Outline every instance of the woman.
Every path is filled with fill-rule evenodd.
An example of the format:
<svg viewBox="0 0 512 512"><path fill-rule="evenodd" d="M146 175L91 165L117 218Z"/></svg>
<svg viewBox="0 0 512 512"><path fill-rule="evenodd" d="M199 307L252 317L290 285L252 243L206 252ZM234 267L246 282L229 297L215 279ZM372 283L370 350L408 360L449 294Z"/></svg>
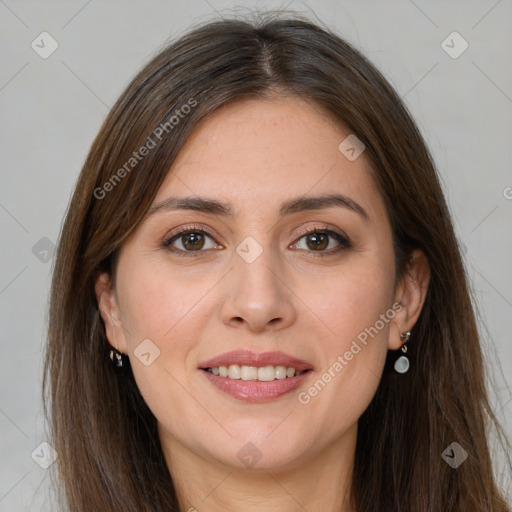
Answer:
<svg viewBox="0 0 512 512"><path fill-rule="evenodd" d="M372 64L338 36L301 19L268 19L262 22L216 21L196 29L161 51L134 79L112 109L93 144L78 181L61 234L52 287L45 379L63 503L72 511L315 510L344 511L509 511L493 476L486 425L496 425L506 454L507 442L490 407L485 389L481 350L465 274L450 216L428 149L399 97Z"/></svg>

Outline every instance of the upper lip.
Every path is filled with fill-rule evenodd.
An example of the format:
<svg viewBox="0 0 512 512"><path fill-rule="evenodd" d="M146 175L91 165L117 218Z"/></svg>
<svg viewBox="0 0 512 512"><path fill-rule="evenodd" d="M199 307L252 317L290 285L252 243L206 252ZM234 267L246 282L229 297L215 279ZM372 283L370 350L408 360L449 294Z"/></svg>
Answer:
<svg viewBox="0 0 512 512"><path fill-rule="evenodd" d="M214 368L235 364L247 366L282 366L295 368L298 371L313 370L313 366L308 362L278 351L256 353L249 350L236 350L227 352L199 364L199 369Z"/></svg>

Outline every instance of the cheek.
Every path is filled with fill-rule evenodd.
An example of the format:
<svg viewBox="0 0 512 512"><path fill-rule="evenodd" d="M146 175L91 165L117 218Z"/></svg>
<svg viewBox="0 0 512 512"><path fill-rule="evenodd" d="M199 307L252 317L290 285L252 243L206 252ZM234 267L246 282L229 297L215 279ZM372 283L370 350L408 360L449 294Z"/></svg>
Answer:
<svg viewBox="0 0 512 512"><path fill-rule="evenodd" d="M172 422L175 417L166 419L171 397L173 411L180 417L179 410L184 414L191 402L189 393L182 385L188 380L198 342L203 337L203 332L211 312L207 292L215 284L202 279L190 279L183 273L171 272L168 267L159 263L148 265L132 265L127 261L124 268L125 273L118 281L125 283L125 287L121 289L123 318L134 376L141 393L149 407L160 420L167 423ZM150 364L146 365L135 356L140 353L144 342L148 348Z"/></svg>
<svg viewBox="0 0 512 512"><path fill-rule="evenodd" d="M345 266L317 281L317 285L313 287L305 282L301 290L296 294L303 297L313 315L312 319L324 331L328 339L335 340L330 349L340 349L366 329L374 325L381 315L391 308L394 291L394 277L392 263L388 258L374 258L363 257ZM387 334L388 323L385 328L379 327Z"/></svg>
<svg viewBox="0 0 512 512"><path fill-rule="evenodd" d="M130 344L133 349L141 339L150 338L162 349L173 339L185 322L189 328L193 327L189 319L194 318L201 320L194 313L194 309L198 306L207 289L204 282L192 282L175 273L158 266L149 265L144 268L135 268L126 281L128 286L124 291L124 295L127 299L123 304L123 308L127 315L127 323L130 334Z"/></svg>
<svg viewBox="0 0 512 512"><path fill-rule="evenodd" d="M347 428L357 420L369 404L377 388L385 361L390 324L396 312L392 307L394 275L389 269L390 260L381 257L380 262L375 260L367 261L362 259L359 265L353 264L344 271L339 271L337 276L325 282L322 289L308 295L308 304L320 321L316 321L316 326L321 332L317 337L323 351L322 367L319 371L316 379L300 398L300 402L320 416L329 417L332 422L328 428L334 436L340 429Z"/></svg>

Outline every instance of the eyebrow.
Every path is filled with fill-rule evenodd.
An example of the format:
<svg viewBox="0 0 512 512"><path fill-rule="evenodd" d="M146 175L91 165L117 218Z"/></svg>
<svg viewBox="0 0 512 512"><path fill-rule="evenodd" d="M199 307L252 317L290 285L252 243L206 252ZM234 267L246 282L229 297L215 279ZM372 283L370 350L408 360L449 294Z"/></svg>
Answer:
<svg viewBox="0 0 512 512"><path fill-rule="evenodd" d="M359 214L365 221L369 220L369 216L365 209L359 204L347 196L340 194L327 194L329 195L311 196L308 197L304 196L294 198L283 203L278 211L281 217L299 212L319 210L334 207L347 209ZM153 205L149 211L148 217L160 211L185 210L190 210L219 216L229 218L235 218L235 211L229 203L205 197L192 196L190 197L169 197Z"/></svg>

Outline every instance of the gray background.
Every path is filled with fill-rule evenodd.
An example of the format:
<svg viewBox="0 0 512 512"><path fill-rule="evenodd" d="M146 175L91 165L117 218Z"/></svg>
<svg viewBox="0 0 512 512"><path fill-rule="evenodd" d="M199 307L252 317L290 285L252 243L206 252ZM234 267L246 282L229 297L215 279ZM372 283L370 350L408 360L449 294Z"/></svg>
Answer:
<svg viewBox="0 0 512 512"><path fill-rule="evenodd" d="M510 334L512 327L512 178L511 165L512 61L512 0L442 1L401 0L382 2L321 0L278 2L211 0L190 0L183 5L167 1L46 1L0 0L0 65L1 158L0 229L2 243L0 277L1 354L0 371L0 511L43 511L53 509L47 501L49 472L32 460L31 453L46 439L40 397L42 354L47 316L47 299L52 265L51 254L71 192L92 140L111 106L131 78L164 42L181 34L194 22L245 12L250 8L287 8L318 18L360 48L385 74L409 106L435 157L464 250L475 298L479 305L486 353L496 388L490 397L510 436L512 432L512 348ZM457 58L452 58L440 44L456 30L470 46ZM30 47L33 41L42 46L40 34L46 30L60 45L46 60ZM452 53L461 50L462 40L448 38ZM504 487L510 486L510 475L501 474ZM497 369L500 360L504 374Z"/></svg>

